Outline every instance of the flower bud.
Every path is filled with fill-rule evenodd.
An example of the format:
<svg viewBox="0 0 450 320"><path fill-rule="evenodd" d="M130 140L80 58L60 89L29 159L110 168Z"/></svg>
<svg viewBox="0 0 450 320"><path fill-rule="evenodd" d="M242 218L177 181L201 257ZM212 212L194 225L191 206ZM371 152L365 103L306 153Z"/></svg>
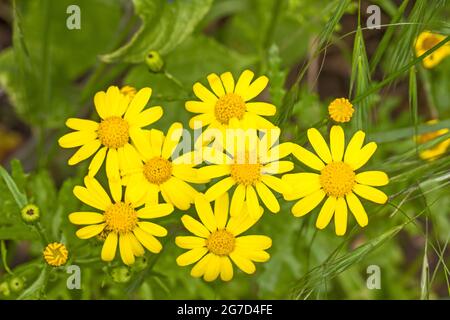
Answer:
<svg viewBox="0 0 450 320"><path fill-rule="evenodd" d="M114 282L119 283L126 283L130 281L131 277L131 272L129 268L124 266L119 266L121 267L116 267L111 270L111 276Z"/></svg>
<svg viewBox="0 0 450 320"><path fill-rule="evenodd" d="M24 279L20 277L13 277L9 282L9 286L12 291L17 293L18 292L22 291L24 287L25 283Z"/></svg>
<svg viewBox="0 0 450 320"><path fill-rule="evenodd" d="M36 205L32 204L27 204L21 211L21 216L24 221L28 223L32 223L38 221L40 218L40 211L38 207Z"/></svg>
<svg viewBox="0 0 450 320"><path fill-rule="evenodd" d="M132 270L138 272L142 271L147 267L148 263L148 259L144 256L140 257L137 257L134 264L132 266Z"/></svg>
<svg viewBox="0 0 450 320"><path fill-rule="evenodd" d="M164 62L162 58L158 52L156 51L150 51L145 58L145 62L151 72L157 73L161 72L164 66Z"/></svg>

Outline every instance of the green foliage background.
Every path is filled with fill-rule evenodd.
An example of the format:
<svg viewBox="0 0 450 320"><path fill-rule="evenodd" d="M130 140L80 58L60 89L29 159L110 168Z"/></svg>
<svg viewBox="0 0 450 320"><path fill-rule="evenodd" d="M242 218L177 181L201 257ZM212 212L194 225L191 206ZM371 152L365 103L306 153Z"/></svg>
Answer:
<svg viewBox="0 0 450 320"><path fill-rule="evenodd" d="M0 284L18 276L25 279L25 290L6 296L0 292L0 299L120 299L124 298L143 299L276 299L280 298L317 299L385 299L448 298L450 290L449 276L450 192L450 156L448 152L435 161L425 162L418 157L418 152L449 138L449 134L422 145L415 145L414 134L450 127L450 57L431 70L425 70L413 51L414 38L423 30L433 30L449 37L449 6L446 0L373 0L383 10L386 25L379 31L367 31L364 14L368 3L348 0L317 1L295 0L110 0L19 0L8 2L12 19L13 45L0 53L0 85L6 92L16 114L32 131L32 150L7 165L8 172L1 167L0 192L0 234L2 257ZM362 230L350 219L350 230L344 238L336 237L331 227L319 232L314 227L317 210L298 220L290 214L291 203L282 202L282 211L275 216L267 212L251 232L269 235L273 240L270 262L258 265L254 277L238 272L230 283L207 283L189 276L190 268L178 268L174 259L183 251L174 245L174 236L183 232L179 219L183 213L177 211L158 222L170 229L170 235L164 239L164 249L159 255L147 254L145 268L131 267L129 282L117 283L111 273L121 262L106 264L99 260L101 245L97 240L83 241L75 237L75 227L68 222L67 215L81 206L72 193L73 186L81 182L87 166L69 167L66 162L73 150L61 150L56 139L66 132L64 121L70 117L94 117L92 99L94 93L112 84L153 87L152 105L163 105L165 113L156 126L164 130L174 121L182 121L186 127L190 115L184 110L184 101L193 98L192 85L197 81L205 82L207 74L231 71L236 77L245 67L270 77L270 87L264 98L278 106L278 113L273 120L283 129L284 139L304 145L306 130L312 124L325 133L328 125L327 105L334 97L318 95L317 80L322 78L321 67L328 62L327 50L335 50L347 64L349 97L356 106L356 117L345 127L348 136L362 127L370 140L378 142L378 150L368 166L388 172L392 182L385 190L391 200L383 207L364 202L371 222ZM70 251L70 264L80 265L82 272L82 290L67 290L65 268L51 269L43 264L42 249L48 241L63 241ZM41 207L42 217L38 230L21 221L20 208L29 201ZM151 73L143 62L148 50L159 50L165 62L165 73ZM71 3L81 7L81 30L66 29L67 8ZM367 267L373 264L381 267L381 290L369 290L366 285ZM367 33L379 35L372 54L368 56ZM342 21L346 17L355 22L352 31L344 34ZM427 119L439 115L439 124L425 125ZM25 249L27 258L18 262L17 257ZM26 172L21 162L26 162Z"/></svg>

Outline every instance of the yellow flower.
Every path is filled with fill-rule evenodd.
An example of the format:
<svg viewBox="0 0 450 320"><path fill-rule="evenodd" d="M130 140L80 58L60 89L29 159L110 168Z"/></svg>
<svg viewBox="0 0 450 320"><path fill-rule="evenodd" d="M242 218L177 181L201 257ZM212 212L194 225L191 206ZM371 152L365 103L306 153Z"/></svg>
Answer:
<svg viewBox="0 0 450 320"><path fill-rule="evenodd" d="M439 34L433 33L429 31L425 31L420 34L416 40L415 46L416 56L420 56L441 42L445 37ZM441 62L446 56L450 55L450 43L447 43L423 59L423 65L427 68L432 68Z"/></svg>
<svg viewBox="0 0 450 320"><path fill-rule="evenodd" d="M189 125L192 129L206 126L224 131L226 128L240 126L240 123L244 123L247 127L256 128L272 128L274 125L262 116L273 116L276 112L276 106L265 102L248 102L259 95L267 85L269 80L266 76L261 76L252 82L254 75L253 71L245 70L239 78L236 84L231 73L227 72L220 75L214 74L208 75L207 79L212 90L212 92L200 83L195 83L193 87L194 94L202 101L187 101L185 106L188 111L200 114L191 118Z"/></svg>
<svg viewBox="0 0 450 320"><path fill-rule="evenodd" d="M150 98L152 90L148 88L141 88L129 104L129 97L121 94L117 86L110 86L106 92L98 92L94 98L95 107L101 119L100 123L91 120L72 118L68 119L66 123L68 127L77 131L69 133L59 139L60 147L67 148L81 147L68 161L69 165L74 165L88 158L96 153L89 166L89 175L94 177L106 158L106 170L112 193L118 193L121 186L120 177L120 170L125 170L127 159L136 151L130 143L130 137L133 142L141 136L143 127L150 125L159 119L163 113L162 107L157 106L142 111Z"/></svg>
<svg viewBox="0 0 450 320"><path fill-rule="evenodd" d="M271 247L272 241L269 237L261 235L238 236L250 228L258 220L252 219L245 208L241 214L228 219L229 200L227 192L215 201L214 212L204 195L199 195L195 201L195 207L201 222L188 215L184 215L181 220L186 229L196 236L176 236L176 243L179 247L190 250L178 257L176 261L179 266L186 266L196 263L190 272L193 277L203 277L205 281L214 281L219 276L224 281L230 281L233 276L233 268L230 258L240 270L248 274L253 274L256 268L254 262L267 262L271 256L265 250Z"/></svg>
<svg viewBox="0 0 450 320"><path fill-rule="evenodd" d="M292 151L293 144L289 142L274 145L280 134L280 128L271 129L260 139L254 131L245 137L245 143L238 143L234 140L229 140L231 143L225 145L226 153L208 147L204 147L204 159L213 164L198 169L201 175L211 179L227 176L206 190L205 196L210 201L216 200L230 189L236 185L231 202L231 215L233 216L241 212L244 202L248 205L250 215L254 216L259 210L259 204L258 195L267 208L274 213L279 212L280 206L276 197L270 189L274 190L279 193L284 193L288 191L290 186L274 175L291 171L294 166L292 162L279 160L289 155ZM242 138L242 134L237 136Z"/></svg>
<svg viewBox="0 0 450 320"><path fill-rule="evenodd" d="M127 189L123 200L122 195L122 187L118 198L111 199L97 180L87 175L84 180L86 187L76 186L73 191L75 195L79 200L92 207L102 211L102 213L94 212L74 212L69 215L69 219L73 224L80 225L88 225L78 230L75 234L81 239L88 239L98 235L106 230L107 235L102 247L101 256L102 260L107 261L112 261L115 257L117 246L119 243L120 254L123 262L128 265L134 264L135 256L141 256L145 253L143 246L153 253L159 253L162 248L162 244L154 237L163 237L167 235L167 230L157 224L145 221L140 221L140 219L151 219L169 215L173 210L173 206L169 204L153 204L137 210L142 204L131 199Z"/></svg>
<svg viewBox="0 0 450 320"><path fill-rule="evenodd" d="M134 164L125 172L124 181L128 186L128 189L135 199L142 199L146 203L157 203L160 191L166 202L170 203L181 210L187 210L193 202L198 192L188 183L204 183L209 181L199 176L197 170L193 167L201 162L200 157L194 152L189 152L177 157L174 153L175 152L181 138L183 130L181 123L173 123L169 129L166 138L161 131L153 129L138 139L136 143L136 148L140 154L139 157L127 159Z"/></svg>
<svg viewBox="0 0 450 320"><path fill-rule="evenodd" d="M371 158L377 147L376 142L370 142L363 147L365 133L361 131L356 132L345 149L345 139L343 129L339 126L332 126L330 134L330 149L318 130L313 128L308 130L307 134L310 142L318 156L300 146L296 145L293 154L296 158L311 168L320 172L318 173L297 173L284 175L282 179L293 186L293 193L284 195L286 200L301 199L292 207L292 213L298 217L303 216L318 206L325 197L327 198L319 213L316 223L317 229L323 229L328 225L334 215L336 235L345 235L347 227L347 205L361 227L368 225L368 217L364 208L356 195L379 204L384 204L388 198L383 192L373 187L386 185L389 181L388 176L383 171L369 171L358 173L354 172L359 169Z"/></svg>
<svg viewBox="0 0 450 320"><path fill-rule="evenodd" d="M63 265L67 262L68 256L68 251L65 245L61 243L55 242L47 245L43 252L44 259L45 259L47 263L51 266L58 267Z"/></svg>
<svg viewBox="0 0 450 320"><path fill-rule="evenodd" d="M354 112L354 110L353 106L349 100L345 98L339 98L334 100L329 104L328 109L330 118L337 122L342 122L340 123L348 122L350 121Z"/></svg>
<svg viewBox="0 0 450 320"><path fill-rule="evenodd" d="M425 160L429 160L434 159L446 153L447 150L450 145L450 138L449 138L430 148L419 153L420 157ZM422 144L435 139L449 132L450 129L444 128L439 130L422 134L417 137L418 144ZM437 120L432 120L427 122L429 124L434 124L438 122Z"/></svg>

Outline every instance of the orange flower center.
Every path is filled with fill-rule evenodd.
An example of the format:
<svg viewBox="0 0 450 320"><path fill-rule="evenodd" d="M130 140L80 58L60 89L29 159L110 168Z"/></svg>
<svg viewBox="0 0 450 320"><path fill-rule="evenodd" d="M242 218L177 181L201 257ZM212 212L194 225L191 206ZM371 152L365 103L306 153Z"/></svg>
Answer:
<svg viewBox="0 0 450 320"><path fill-rule="evenodd" d="M242 119L244 115L246 110L246 106L244 101L241 96L233 93L228 93L223 96L216 102L215 107L215 116L218 121L222 124L227 125L232 118L236 118L240 120Z"/></svg>
<svg viewBox="0 0 450 320"><path fill-rule="evenodd" d="M209 251L217 255L222 256L230 254L234 250L235 244L235 236L228 231L224 230L217 230L210 235L206 242L206 245Z"/></svg>
<svg viewBox="0 0 450 320"><path fill-rule="evenodd" d="M155 184L159 185L165 182L171 177L172 173L172 167L173 167L171 162L163 158L159 157L156 157L149 160L144 166L144 175L149 182Z"/></svg>
<svg viewBox="0 0 450 320"><path fill-rule="evenodd" d="M342 162L331 162L322 169L320 177L320 182L323 189L328 196L337 197L343 197L350 193L355 183L355 174L349 165Z"/></svg>
<svg viewBox="0 0 450 320"><path fill-rule="evenodd" d="M116 149L122 147L128 143L129 139L129 126L128 122L120 117L114 116L102 120L99 126L97 132L101 143L105 146L109 148L114 148Z"/></svg>

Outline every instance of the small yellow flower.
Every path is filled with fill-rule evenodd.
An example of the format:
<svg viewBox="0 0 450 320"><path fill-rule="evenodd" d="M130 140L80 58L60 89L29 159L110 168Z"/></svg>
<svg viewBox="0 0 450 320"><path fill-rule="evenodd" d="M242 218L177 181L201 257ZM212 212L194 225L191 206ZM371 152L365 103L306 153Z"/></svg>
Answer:
<svg viewBox="0 0 450 320"><path fill-rule="evenodd" d="M173 210L173 206L169 204L155 204L139 209L137 208L144 204L131 200L128 188L122 198L122 188L120 188L120 194L114 195L112 200L97 180L87 175L84 180L86 187L76 186L73 191L75 195L79 200L92 207L102 211L102 213L94 212L74 212L69 215L69 219L73 224L80 225L89 225L77 230L76 235L81 239L88 239L98 235L106 230L107 234L106 239L103 244L101 255L102 260L107 261L111 261L115 258L117 246L119 243L120 254L123 262L127 265L133 264L135 260L135 256L141 256L145 253L143 246L153 253L159 253L162 248L162 244L154 237L163 237L167 235L167 230L157 224L145 221L140 221L140 219L151 219L169 215Z"/></svg>
<svg viewBox="0 0 450 320"><path fill-rule="evenodd" d="M207 190L205 194L208 201L216 200L234 186L236 186L231 200L231 215L233 216L241 212L244 202L247 202L250 214L254 217L259 213L259 203L258 196L269 210L274 213L279 212L280 206L276 197L270 189L274 190L279 193L286 193L290 186L274 175L290 172L294 166L292 162L281 160L292 152L293 143L288 142L274 145L280 134L280 128L270 129L261 139L255 134L248 134L246 143L233 143L225 145L225 153L219 152L209 147L204 147L204 159L213 164L198 169L201 175L211 179L221 177L225 177Z"/></svg>
<svg viewBox="0 0 450 320"><path fill-rule="evenodd" d="M354 110L353 106L349 100L345 98L339 98L334 100L329 104L328 109L330 118L337 122L343 123L345 122L349 122L351 119L354 112Z"/></svg>
<svg viewBox="0 0 450 320"><path fill-rule="evenodd" d="M166 138L161 131L153 129L149 131L148 135L142 136L136 145L139 155L134 155L129 158L130 168L125 172L124 181L128 186L129 193L136 199L142 199L146 203L157 203L160 191L165 201L172 204L180 210L187 210L194 201L195 197L198 192L188 183L204 183L209 181L203 177L199 176L198 171L193 167L201 162L201 158L194 152L189 152L179 156L174 154L182 136L183 128L181 123L173 123L169 129Z"/></svg>
<svg viewBox="0 0 450 320"><path fill-rule="evenodd" d="M427 160L431 160L436 158L446 153L447 150L450 145L450 138L443 141L429 149L420 152L419 155L422 159ZM435 139L449 132L450 129L444 128L439 130L422 134L417 137L418 144L422 144ZM427 122L429 124L434 124L438 122L437 120L432 120Z"/></svg>
<svg viewBox="0 0 450 320"><path fill-rule="evenodd" d="M372 186L385 186L389 181L388 176L383 171L369 171L356 173L372 156L377 147L376 142L371 142L363 146L365 133L361 131L356 132L345 149L345 138L343 129L339 126L332 126L330 134L330 149L318 129L310 128L307 133L309 141L318 156L300 146L296 145L293 154L298 160L320 173L301 173L287 174L282 177L283 181L291 184L294 191L290 194L285 195L286 200L301 199L292 208L292 213L297 217L304 216L321 203L323 199L327 197L316 221L316 227L321 230L329 224L334 214L335 228L336 235L344 235L347 229L348 209L352 212L358 224L362 227L368 225L368 216L357 195L361 197L380 204L384 204L388 198L383 192Z"/></svg>
<svg viewBox="0 0 450 320"><path fill-rule="evenodd" d="M276 106L265 102L251 102L249 101L258 96L265 88L270 80L265 76L261 76L252 82L254 75L253 71L245 70L239 78L236 84L231 73L227 72L220 75L214 74L208 75L207 79L212 90L212 92L200 83L195 83L193 87L194 94L202 101L187 101L185 105L187 111L200 114L191 118L189 125L192 129L206 126L224 131L226 128L231 127L241 126L239 123L251 128L271 128L275 126L262 116L273 116L276 112Z"/></svg>
<svg viewBox="0 0 450 320"><path fill-rule="evenodd" d="M47 263L51 266L58 267L63 265L67 262L68 256L68 251L65 245L61 243L55 242L47 245L43 252L44 259L45 259Z"/></svg>
<svg viewBox="0 0 450 320"><path fill-rule="evenodd" d="M106 171L112 193L118 193L121 186L120 171L125 169L128 159L135 150L130 141L135 142L142 134L142 129L160 119L163 113L162 107L157 106L143 110L150 98L152 90L148 88L140 89L131 101L128 96L121 94L117 86L110 86L106 92L98 92L94 98L94 103L101 120L99 123L91 120L73 118L67 119L66 126L78 131L68 133L59 139L60 147L67 148L81 147L68 161L69 165L74 165L94 155L89 167L89 175L94 177L106 158Z"/></svg>
<svg viewBox="0 0 450 320"><path fill-rule="evenodd" d="M425 31L420 34L416 40L415 46L416 56L420 56L441 42L446 38L442 35L428 31ZM423 65L427 68L432 68L441 62L446 56L450 55L450 43L447 43L423 59Z"/></svg>
<svg viewBox="0 0 450 320"><path fill-rule="evenodd" d="M130 101L135 97L137 90L133 87L128 85L124 85L120 90L121 94L122 94L129 98L129 102Z"/></svg>
<svg viewBox="0 0 450 320"><path fill-rule="evenodd" d="M268 236L256 235L238 236L251 227L257 221L250 216L244 207L243 213L228 219L229 203L228 192L215 201L214 212L208 200L201 194L195 200L196 210L201 222L188 215L184 215L181 220L186 229L190 231L195 236L177 236L175 242L179 247L189 250L178 257L176 261L179 266L186 266L196 263L191 271L191 275L198 278L203 276L205 281L215 281L219 276L224 282L233 279L233 268L230 258L240 270L248 274L253 274L256 269L254 262L267 262L271 256L265 251L272 246L272 241Z"/></svg>

